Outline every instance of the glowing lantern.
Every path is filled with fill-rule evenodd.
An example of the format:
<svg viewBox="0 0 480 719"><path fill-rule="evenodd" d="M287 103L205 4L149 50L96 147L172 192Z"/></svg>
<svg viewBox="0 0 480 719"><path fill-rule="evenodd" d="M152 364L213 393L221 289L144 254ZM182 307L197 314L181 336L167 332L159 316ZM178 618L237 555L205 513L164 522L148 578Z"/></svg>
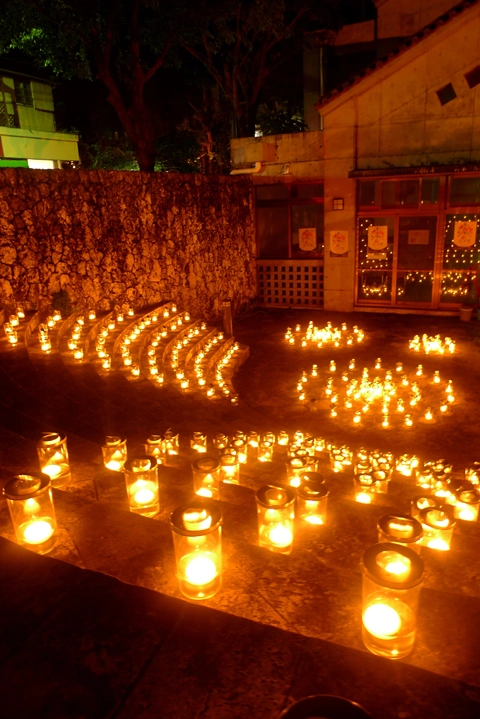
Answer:
<svg viewBox="0 0 480 719"><path fill-rule="evenodd" d="M452 507L448 505L441 505L437 507L427 507L421 510L418 517L422 525L424 535L422 539L422 545L437 550L446 551L450 549L453 532L455 525L454 512Z"/></svg>
<svg viewBox="0 0 480 719"><path fill-rule="evenodd" d="M17 541L21 545L39 554L45 554L52 550L55 544L56 522L51 489L51 479L44 474L20 474L15 476L6 483L3 489L3 493L6 498Z"/></svg>
<svg viewBox="0 0 480 719"><path fill-rule="evenodd" d="M194 432L192 436L190 441L190 445L192 449L199 453L206 453L207 449L207 437L204 433L200 432Z"/></svg>
<svg viewBox="0 0 480 719"><path fill-rule="evenodd" d="M122 470L127 457L127 442L125 437L116 435L110 435L105 438L104 446L102 446L102 450L104 465L107 469L118 472Z"/></svg>
<svg viewBox="0 0 480 719"><path fill-rule="evenodd" d="M458 519L465 521L478 521L480 502L480 494L473 485L469 488L460 486L456 491L455 500L454 516Z"/></svg>
<svg viewBox="0 0 480 719"><path fill-rule="evenodd" d="M195 493L199 496L211 499L218 499L219 495L219 488L221 479L220 474L220 464L217 458L205 455L192 462L193 485Z"/></svg>
<svg viewBox="0 0 480 719"><path fill-rule="evenodd" d="M131 512L147 517L153 517L160 511L159 494L157 461L154 457L145 455L127 460L124 465L124 471L129 507Z"/></svg>
<svg viewBox="0 0 480 719"><path fill-rule="evenodd" d="M287 481L290 487L299 487L301 483L301 477L306 472L307 466L307 458L305 457L292 456L287 458L286 463Z"/></svg>
<svg viewBox="0 0 480 719"><path fill-rule="evenodd" d="M376 482L372 474L366 473L355 475L353 479L354 487L354 498L356 502L363 504L370 504L374 502L374 496L376 492Z"/></svg>
<svg viewBox="0 0 480 719"><path fill-rule="evenodd" d="M364 552L362 559L362 636L364 644L372 653L389 658L396 659L407 656L412 650L415 640L419 596L424 568L423 562L419 555L407 547L391 543L381 543L372 546Z"/></svg>
<svg viewBox="0 0 480 719"><path fill-rule="evenodd" d="M255 496L257 507L259 538L259 545L277 553L290 554L292 549L295 493L293 489L267 485L258 490Z"/></svg>
<svg viewBox="0 0 480 719"><path fill-rule="evenodd" d="M378 542L388 542L405 546L420 554L421 548L420 542L422 537L423 531L421 523L413 517L407 515L398 514L394 515L384 515L377 521L378 537Z"/></svg>
<svg viewBox="0 0 480 719"><path fill-rule="evenodd" d="M198 504L187 507L180 507L172 513L170 521L172 531L176 563L176 572L180 590L183 595L194 600L201 600L209 598L215 595L221 587L222 557L221 534L222 514L214 504L198 500Z"/></svg>
<svg viewBox="0 0 480 719"><path fill-rule="evenodd" d="M240 465L234 449L229 447L221 451L220 460L220 475L223 482L230 484L239 484Z"/></svg>
<svg viewBox="0 0 480 719"><path fill-rule="evenodd" d="M305 522L310 525L317 526L324 525L326 521L327 505L329 492L323 481L323 475L316 473L307 473L302 475L300 484L297 490L296 515L300 520Z"/></svg>
<svg viewBox="0 0 480 719"><path fill-rule="evenodd" d="M40 466L41 472L49 476L53 487L62 487L69 483L71 478L67 445L67 441L65 433L50 432L43 432L36 445Z"/></svg>
<svg viewBox="0 0 480 719"><path fill-rule="evenodd" d="M144 450L146 455L155 457L158 464L162 464L163 446L163 439L161 435L153 434L147 438L144 446Z"/></svg>

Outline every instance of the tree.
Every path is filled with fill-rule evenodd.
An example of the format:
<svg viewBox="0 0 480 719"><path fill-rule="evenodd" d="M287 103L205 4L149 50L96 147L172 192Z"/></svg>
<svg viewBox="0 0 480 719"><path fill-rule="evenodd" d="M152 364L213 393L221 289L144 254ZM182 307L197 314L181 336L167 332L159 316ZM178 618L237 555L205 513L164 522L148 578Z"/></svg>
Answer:
<svg viewBox="0 0 480 719"><path fill-rule="evenodd" d="M303 41L303 31L334 25L337 0L189 0L185 0L191 16L196 17L196 22L191 22L189 31L183 33L180 42L184 49L204 65L217 84L230 109L233 120L232 136L254 136L257 110L266 81L277 68L287 61Z"/></svg>
<svg viewBox="0 0 480 719"><path fill-rule="evenodd" d="M137 158L140 170L154 172L156 131L152 106L147 100L147 89L151 80L166 61L178 24L175 2L163 3L156 0L44 0L13 0L0 17L0 53L15 49L22 50L56 75L65 77L98 78L108 89L108 98L127 134Z"/></svg>

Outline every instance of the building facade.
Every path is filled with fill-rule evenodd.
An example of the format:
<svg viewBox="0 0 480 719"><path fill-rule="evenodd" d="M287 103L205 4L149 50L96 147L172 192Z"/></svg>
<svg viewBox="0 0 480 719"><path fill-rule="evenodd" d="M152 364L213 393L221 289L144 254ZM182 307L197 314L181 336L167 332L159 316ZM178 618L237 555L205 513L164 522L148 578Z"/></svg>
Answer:
<svg viewBox="0 0 480 719"><path fill-rule="evenodd" d="M52 84L46 81L7 71L0 70L0 167L11 166L29 167L33 169L53 169L62 167L62 163L68 161L73 162L79 160L78 149L78 135L56 132Z"/></svg>
<svg viewBox="0 0 480 719"><path fill-rule="evenodd" d="M260 298L269 305L321 306L312 301L313 284L321 286L323 307L337 311L368 310L449 313L466 301L474 302L480 282L480 1L468 0L455 6L399 45L397 49L324 97L315 105L324 130L303 134L318 143L316 171L309 174L309 154L290 153L289 176L282 175L267 158L255 158L262 166L254 176L257 198L257 230ZM396 36L424 20L424 13L408 14L408 2L396 3L391 22ZM294 204L305 195L320 209L298 215ZM429 19L438 3L431 3L422 8ZM236 161L236 146L233 142L232 157ZM288 152L281 157L288 165ZM270 188L274 176L277 189ZM270 203L269 216L264 203ZM278 210L283 202L283 217Z"/></svg>

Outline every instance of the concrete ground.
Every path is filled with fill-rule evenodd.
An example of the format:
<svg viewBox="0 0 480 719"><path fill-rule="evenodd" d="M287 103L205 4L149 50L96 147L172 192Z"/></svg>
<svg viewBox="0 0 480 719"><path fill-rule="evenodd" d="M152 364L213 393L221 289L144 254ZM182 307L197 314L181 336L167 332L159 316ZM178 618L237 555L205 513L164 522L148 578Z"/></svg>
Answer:
<svg viewBox="0 0 480 719"><path fill-rule="evenodd" d="M407 511L417 488L397 475L373 506L359 505L352 501L352 478L348 473L334 474L325 460L321 467L330 491L328 517L324 527L297 527L291 556L276 555L258 547L254 491L267 482L285 480L285 456L277 449L272 463L250 462L242 468L240 486L223 485L219 502L224 519L224 567L222 591L199 606L181 598L176 581L169 517L174 508L192 499L188 435L197 429L206 432L304 430L338 444L419 455L423 460L444 458L460 478L466 465L480 458L478 435L480 372L480 324L456 319L359 313L345 315L300 311L267 311L259 308L235 322L235 338L250 347L251 356L233 380L241 400L237 406L181 394L172 388L159 389L146 382L129 383L119 372L100 377L90 365L70 366L57 353L47 356L0 344L0 481L18 472L38 469L34 439L44 429L57 428L67 432L73 483L53 492L59 529L57 545L48 557L40 557L16 546L5 501L0 512L0 607L1 716L23 719L81 717L189 719L275 719L292 701L311 694L337 694L359 702L377 719L468 718L480 715L480 569L478 524L458 523L450 553L422 550L426 566L415 649L408 658L395 662L368 653L361 641L361 553L377 540L376 521L389 511ZM446 380L452 380L456 400L448 412L429 423L418 416L409 430L396 417L391 428L381 428L379 411L370 414L356 427L342 405L335 420L323 392L330 360L335 359L338 377L353 356L359 371L381 357L384 369L402 362L409 377L422 362L426 378L419 380L425 398L435 409ZM176 466L160 468L161 512L154 520L128 513L123 476L103 469L100 447L105 433L125 432L131 456L140 451L147 434L164 432L170 425L181 433L181 456ZM366 332L363 344L353 347L300 348L284 341L286 327L305 326L311 318L319 327L327 323L357 325ZM458 343L455 355L446 357L411 355L407 341L422 333L448 335ZM306 401L298 402L297 381L317 363L321 379L307 381ZM443 381L440 390L427 381L438 368Z"/></svg>

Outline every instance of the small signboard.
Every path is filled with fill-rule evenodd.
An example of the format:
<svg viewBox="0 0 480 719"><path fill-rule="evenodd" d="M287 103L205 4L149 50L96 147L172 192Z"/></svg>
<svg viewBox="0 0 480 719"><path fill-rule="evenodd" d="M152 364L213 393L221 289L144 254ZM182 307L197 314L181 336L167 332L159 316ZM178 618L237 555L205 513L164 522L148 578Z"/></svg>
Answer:
<svg viewBox="0 0 480 719"><path fill-rule="evenodd" d="M415 230L408 230L408 244L413 245L429 245L429 240L430 234L429 230Z"/></svg>
<svg viewBox="0 0 480 719"><path fill-rule="evenodd" d="M477 221L455 221L453 244L458 247L465 248L474 246L476 241Z"/></svg>
<svg viewBox="0 0 480 719"><path fill-rule="evenodd" d="M310 251L314 250L317 246L316 227L310 228L299 228L299 248L303 251Z"/></svg>
<svg viewBox="0 0 480 719"><path fill-rule="evenodd" d="M373 225L368 228L368 248L377 251L382 250L386 248L388 244L388 226L377 226Z"/></svg>
<svg viewBox="0 0 480 719"><path fill-rule="evenodd" d="M330 231L330 256L341 257L348 257L348 230L338 230L336 231Z"/></svg>

